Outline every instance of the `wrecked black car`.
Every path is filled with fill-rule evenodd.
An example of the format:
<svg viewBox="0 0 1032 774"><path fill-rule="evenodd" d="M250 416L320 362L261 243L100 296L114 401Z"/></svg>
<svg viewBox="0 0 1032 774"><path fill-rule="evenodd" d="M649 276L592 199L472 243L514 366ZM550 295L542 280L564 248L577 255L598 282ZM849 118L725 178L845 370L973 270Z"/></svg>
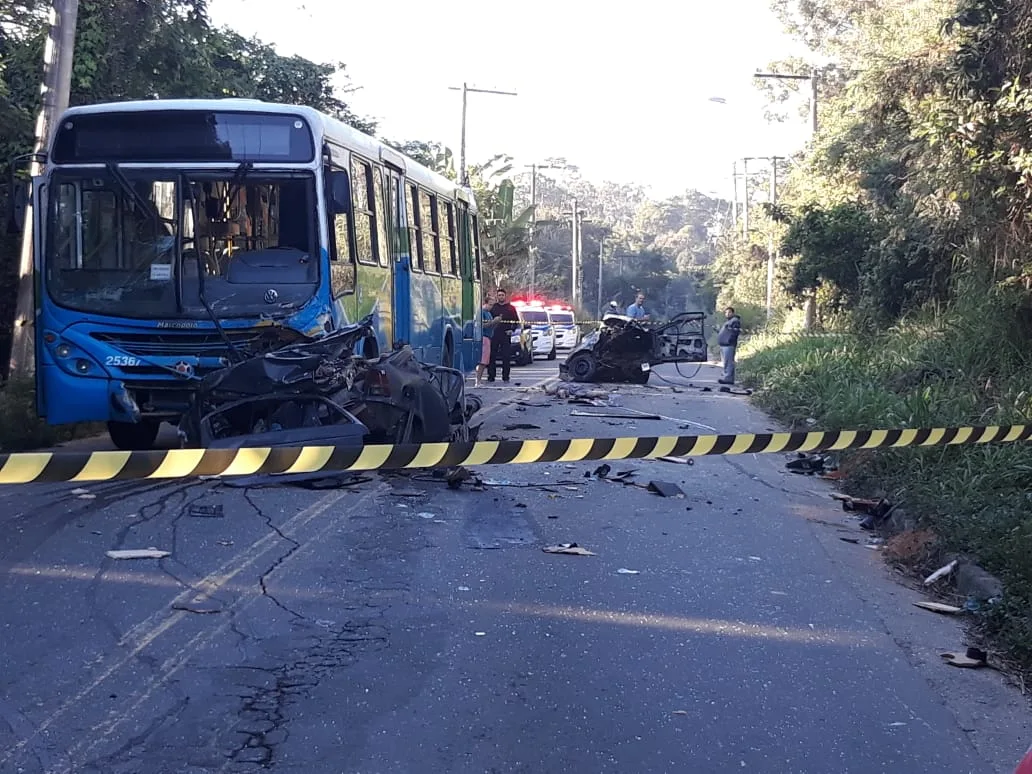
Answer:
<svg viewBox="0 0 1032 774"><path fill-rule="evenodd" d="M463 373L453 369L421 363L407 344L371 360L355 355L356 344L373 335L371 316L316 340L289 345L223 368L204 378L179 426L180 440L185 445L206 448L239 448L251 446L360 445L367 443L413 443L474 440L475 433L468 421L482 405L476 396L466 396Z"/></svg>
<svg viewBox="0 0 1032 774"><path fill-rule="evenodd" d="M644 384L648 382L652 366L664 363L706 362L707 348L704 332L705 313L699 312L682 312L666 323L654 323L611 312L604 315L599 329L587 335L560 366L560 373L564 378L579 382L625 382Z"/></svg>

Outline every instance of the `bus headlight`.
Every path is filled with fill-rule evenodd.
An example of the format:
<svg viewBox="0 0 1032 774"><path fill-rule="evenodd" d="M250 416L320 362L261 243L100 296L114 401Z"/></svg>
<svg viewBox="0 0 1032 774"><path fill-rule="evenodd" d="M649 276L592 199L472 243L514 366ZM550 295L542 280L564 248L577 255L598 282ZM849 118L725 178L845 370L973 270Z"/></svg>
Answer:
<svg viewBox="0 0 1032 774"><path fill-rule="evenodd" d="M71 353L71 347L67 344L59 344L55 349L55 355L58 357L63 359L69 357Z"/></svg>
<svg viewBox="0 0 1032 774"><path fill-rule="evenodd" d="M90 368L90 364L88 360L82 359L80 358L75 361L75 368L77 372L81 374L85 374L89 372Z"/></svg>

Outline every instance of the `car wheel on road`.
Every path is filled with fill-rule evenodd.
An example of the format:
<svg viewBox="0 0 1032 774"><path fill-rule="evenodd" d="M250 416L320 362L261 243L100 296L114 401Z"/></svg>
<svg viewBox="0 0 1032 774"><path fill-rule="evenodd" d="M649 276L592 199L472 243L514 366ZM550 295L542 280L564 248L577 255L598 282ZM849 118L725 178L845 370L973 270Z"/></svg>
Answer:
<svg viewBox="0 0 1032 774"><path fill-rule="evenodd" d="M116 422L112 421L107 423L108 430L111 440L118 449L125 451L140 451L152 449L160 428L160 422L153 420L144 420L138 423Z"/></svg>
<svg viewBox="0 0 1032 774"><path fill-rule="evenodd" d="M593 378L597 370L598 364L596 359L591 353L585 352L581 352L573 354L569 357L566 364L568 371L575 382L588 382Z"/></svg>
<svg viewBox="0 0 1032 774"><path fill-rule="evenodd" d="M555 360L557 356L557 350L555 346L554 345L552 349L550 352L547 357L548 360Z"/></svg>

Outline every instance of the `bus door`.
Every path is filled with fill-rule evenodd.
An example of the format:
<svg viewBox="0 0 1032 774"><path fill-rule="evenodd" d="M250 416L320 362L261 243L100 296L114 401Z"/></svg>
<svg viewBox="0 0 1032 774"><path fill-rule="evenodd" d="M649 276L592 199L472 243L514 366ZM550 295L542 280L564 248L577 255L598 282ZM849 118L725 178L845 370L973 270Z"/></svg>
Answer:
<svg viewBox="0 0 1032 774"><path fill-rule="evenodd" d="M460 255L460 271L462 286L462 316L464 341L473 341L479 344L479 334L478 327L480 300L476 297L475 278L475 264L473 248L471 241L470 220L468 204L459 198L456 202L456 225ZM463 352L467 351L464 345Z"/></svg>
<svg viewBox="0 0 1032 774"><path fill-rule="evenodd" d="M33 265L33 286L34 302L33 306L34 346L35 366L34 370L36 411L39 418L45 419L47 415L47 404L43 377L46 370L43 365L42 353L43 341L43 332L40 325L42 318L40 314L43 257L45 225L47 221L47 202L45 178L41 176L34 176L31 183L31 214ZM29 321L21 321L25 324Z"/></svg>
<svg viewBox="0 0 1032 774"><path fill-rule="evenodd" d="M394 300L393 306L394 316L394 341L390 343L409 342L411 338L411 286L409 241L404 196L403 171L381 152L387 184L387 226L389 235L391 264L393 274Z"/></svg>

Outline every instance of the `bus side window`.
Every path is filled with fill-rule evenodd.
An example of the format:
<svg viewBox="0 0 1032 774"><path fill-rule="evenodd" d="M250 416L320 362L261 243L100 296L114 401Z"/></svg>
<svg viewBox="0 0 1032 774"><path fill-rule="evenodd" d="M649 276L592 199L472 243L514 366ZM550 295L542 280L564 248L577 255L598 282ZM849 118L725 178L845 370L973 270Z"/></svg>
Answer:
<svg viewBox="0 0 1032 774"><path fill-rule="evenodd" d="M459 276L459 271L456 252L455 235L454 204L439 199L439 229L441 249L441 260L444 272L452 276Z"/></svg>
<svg viewBox="0 0 1032 774"><path fill-rule="evenodd" d="M474 275L477 280L481 280L481 262L480 245L479 220L477 216L473 215L470 219L470 237L473 254L472 256L474 269Z"/></svg>
<svg viewBox="0 0 1032 774"><path fill-rule="evenodd" d="M376 265L377 261L376 231L372 171L369 164L352 156L352 196L356 242L356 257L360 263Z"/></svg>
<svg viewBox="0 0 1032 774"><path fill-rule="evenodd" d="M424 261L419 204L420 192L417 186L409 186L409 194L406 198L407 215L410 234L410 248L411 252L410 261L412 268L418 268L420 272L424 270Z"/></svg>
<svg viewBox="0 0 1032 774"><path fill-rule="evenodd" d="M388 220L386 199L384 191L383 176L384 170L377 166L374 172L374 188L375 220L377 228L378 255L380 266L389 267L389 259L390 243L387 233L387 224Z"/></svg>
<svg viewBox="0 0 1032 774"><path fill-rule="evenodd" d="M441 263L438 237L439 229L436 223L436 206L437 196L421 191L420 196L420 222L423 238L423 253L424 267L426 271L433 271L437 274L441 274Z"/></svg>
<svg viewBox="0 0 1032 774"><path fill-rule="evenodd" d="M331 254L333 259L330 268L331 291L334 297L354 293L356 288L356 269L352 247L353 229L352 225L350 188L347 171L336 169L331 172L331 206L333 214L333 231L334 249Z"/></svg>

